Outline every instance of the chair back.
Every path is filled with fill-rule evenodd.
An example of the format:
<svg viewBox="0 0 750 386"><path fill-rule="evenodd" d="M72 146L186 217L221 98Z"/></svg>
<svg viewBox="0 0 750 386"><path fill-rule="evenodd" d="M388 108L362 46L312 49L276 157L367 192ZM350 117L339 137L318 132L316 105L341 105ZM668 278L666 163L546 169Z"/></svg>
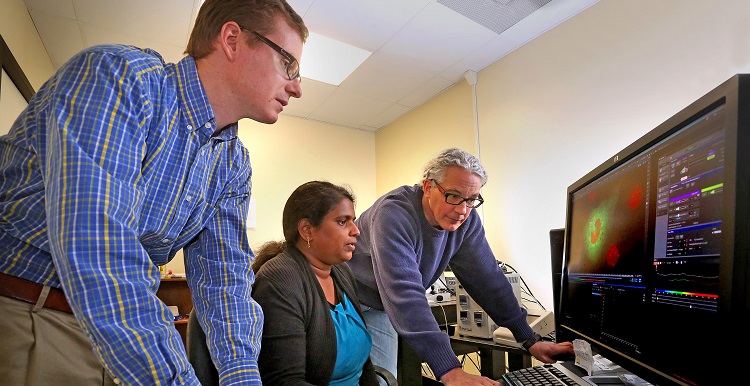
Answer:
<svg viewBox="0 0 750 386"><path fill-rule="evenodd" d="M202 386L219 386L219 381L218 372L211 358L207 343L205 334L199 323L194 308L190 313L188 321L186 340L186 346L188 359L195 371L196 375Z"/></svg>

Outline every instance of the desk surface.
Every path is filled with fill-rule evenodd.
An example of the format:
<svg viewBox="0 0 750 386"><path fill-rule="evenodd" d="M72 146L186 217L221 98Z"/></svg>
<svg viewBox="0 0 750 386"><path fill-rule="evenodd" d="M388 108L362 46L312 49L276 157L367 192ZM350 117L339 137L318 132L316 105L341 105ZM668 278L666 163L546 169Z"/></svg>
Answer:
<svg viewBox="0 0 750 386"><path fill-rule="evenodd" d="M493 340L476 338L455 334L450 337L451 345L456 355L462 355L479 351L481 374L493 379L499 379L504 372L532 366L532 357L528 352L518 347L496 344ZM422 359L399 337L398 380L400 385L419 385L430 382L422 378Z"/></svg>
<svg viewBox="0 0 750 386"><path fill-rule="evenodd" d="M493 340L462 336L456 334L451 337L451 345L454 351L458 355L478 351L480 354L480 362L481 374L492 379L498 379L501 375L507 371L511 371L532 366L532 356L525 350L519 347L497 344Z"/></svg>
<svg viewBox="0 0 750 386"><path fill-rule="evenodd" d="M451 340L452 344L463 344L470 345L474 347L477 347L500 350L514 354L529 355L527 351L519 347L495 343L492 339L485 339L468 336L462 336L457 333L451 336Z"/></svg>

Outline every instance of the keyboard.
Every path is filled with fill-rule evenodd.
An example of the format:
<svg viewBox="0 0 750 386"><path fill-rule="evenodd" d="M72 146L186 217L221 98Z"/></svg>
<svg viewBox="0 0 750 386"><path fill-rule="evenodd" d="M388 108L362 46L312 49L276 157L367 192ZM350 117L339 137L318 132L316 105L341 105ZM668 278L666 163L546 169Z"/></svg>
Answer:
<svg viewBox="0 0 750 386"><path fill-rule="evenodd" d="M509 386L535 386L539 385L570 386L591 385L589 383L569 371L557 363L555 364L548 364L520 369L503 374L501 379Z"/></svg>

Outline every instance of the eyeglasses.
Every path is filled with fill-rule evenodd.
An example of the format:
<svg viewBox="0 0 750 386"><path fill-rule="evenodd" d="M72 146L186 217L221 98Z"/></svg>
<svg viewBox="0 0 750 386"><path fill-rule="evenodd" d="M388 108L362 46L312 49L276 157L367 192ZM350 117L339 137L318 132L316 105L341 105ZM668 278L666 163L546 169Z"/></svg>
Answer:
<svg viewBox="0 0 750 386"><path fill-rule="evenodd" d="M453 205L459 205L465 202L467 207L472 208L477 208L483 204L483 199L481 195L475 198L470 198L464 197L458 194L452 193L447 193L444 188L437 183L434 179L430 180L436 185L440 193L445 196L446 203Z"/></svg>
<svg viewBox="0 0 750 386"><path fill-rule="evenodd" d="M241 29L252 33L261 41L270 47L282 56L286 61L286 72L289 80L300 79L300 70L299 61L290 54L282 48L273 42L257 32L253 30L244 27L237 24Z"/></svg>

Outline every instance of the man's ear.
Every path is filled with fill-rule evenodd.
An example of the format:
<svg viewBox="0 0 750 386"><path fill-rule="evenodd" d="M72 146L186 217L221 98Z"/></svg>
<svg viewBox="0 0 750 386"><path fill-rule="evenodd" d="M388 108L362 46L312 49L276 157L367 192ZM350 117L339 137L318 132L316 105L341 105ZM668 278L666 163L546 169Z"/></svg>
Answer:
<svg viewBox="0 0 750 386"><path fill-rule="evenodd" d="M423 182L423 191L426 193L432 186L431 180L427 179L426 178Z"/></svg>
<svg viewBox="0 0 750 386"><path fill-rule="evenodd" d="M242 36L242 30L236 22L231 21L224 24L218 37L216 38L220 48L227 58L228 61L234 61L237 57L238 51L240 47Z"/></svg>

